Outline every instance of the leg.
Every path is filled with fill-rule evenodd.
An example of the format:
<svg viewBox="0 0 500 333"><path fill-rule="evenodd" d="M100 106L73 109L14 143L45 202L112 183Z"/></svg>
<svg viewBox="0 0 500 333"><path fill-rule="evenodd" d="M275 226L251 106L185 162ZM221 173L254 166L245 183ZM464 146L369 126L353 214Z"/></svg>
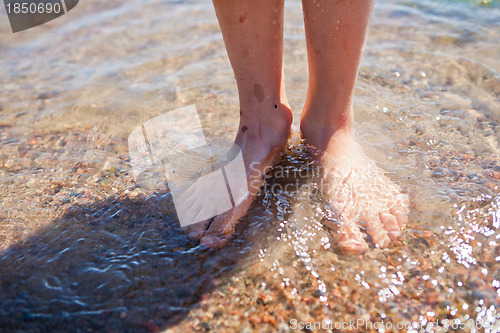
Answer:
<svg viewBox="0 0 500 333"><path fill-rule="evenodd" d="M233 232L235 224L247 211L255 195L263 184L262 175L278 156L290 133L292 117L284 91L283 76L283 14L284 0L214 0L214 5L230 61L233 68L238 89L240 105L240 123L235 143L242 150L250 192L247 200L230 211L215 218L207 229L208 223L201 223L189 229L191 236L202 239L202 243L215 247L223 246L227 237Z"/></svg>
<svg viewBox="0 0 500 333"><path fill-rule="evenodd" d="M399 192L399 188L383 175L382 171L367 157L359 144L355 141L353 127L353 95L363 47L374 0L331 0L327 1L303 0L303 5L309 67L309 83L306 101L301 120L301 129L304 139L323 153L319 160L324 172L325 196L330 203L334 214L340 222L339 229L334 234L344 252L364 252L368 246L358 225L363 225L376 244L382 247L387 245L400 234L400 229L406 222L407 206L406 197Z"/></svg>

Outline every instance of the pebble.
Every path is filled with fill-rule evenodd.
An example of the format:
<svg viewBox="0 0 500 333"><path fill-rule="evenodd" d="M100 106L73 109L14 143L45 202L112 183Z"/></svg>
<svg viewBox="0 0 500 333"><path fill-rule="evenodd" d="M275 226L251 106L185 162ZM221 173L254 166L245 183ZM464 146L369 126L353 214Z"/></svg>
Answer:
<svg viewBox="0 0 500 333"><path fill-rule="evenodd" d="M200 327L201 327L207 331L211 330L210 329L210 326L208 322L202 322L200 323Z"/></svg>
<svg viewBox="0 0 500 333"><path fill-rule="evenodd" d="M116 164L108 160L109 161L106 161L102 168L103 171L108 171L112 173L113 173L118 170Z"/></svg>
<svg viewBox="0 0 500 333"><path fill-rule="evenodd" d="M278 326L278 332L283 333L290 332L290 328L288 324L284 322L280 322Z"/></svg>
<svg viewBox="0 0 500 333"><path fill-rule="evenodd" d="M410 225L424 222L424 228L436 228L436 232L418 230L422 248L406 248L405 240L387 249L374 249L362 257L346 256L334 249L328 252L311 253L311 259L320 275L327 285L327 292L322 292L318 289L318 280L305 271L302 258L298 259L294 252L271 254L284 263L285 273L291 287L276 288L272 276L264 276L255 270L241 273L231 271L229 275L239 275L245 278L245 284L228 291L223 277L201 298L206 305L195 306L189 309L191 315L201 322L198 327L207 331L224 331L224 323L227 331L251 332L260 330L290 332L287 321L292 315L299 314L312 321L326 317L349 318L348 310L360 314L359 318L375 320L389 303L398 305L385 308L387 313L405 313L416 321L425 310L454 305L468 291L459 288L452 294L446 292L445 286L449 286L456 278L459 267L447 243L442 245L445 251L440 251L438 244L446 239L437 225L426 226L425 223L443 223L444 219L433 212L432 207L436 202L451 205L449 195L435 196L427 195L425 200L420 198L410 218ZM30 138L11 152L5 152L4 166L11 172L21 165L31 168L30 161L35 160L48 171L45 180L34 178L30 168L28 177L21 172L16 174L27 184L29 200L34 196L45 204L47 193L37 196L46 185L62 191L49 196L54 200L55 209L43 211L35 204L26 204L21 214L25 214L23 221L28 221L32 211L47 216L62 209L61 202L85 204L87 200L95 202L99 196L109 195L112 188L122 189L132 183L114 176L103 182L99 168L103 160L95 156L88 159L94 161L96 170L84 165L77 166L74 172L81 182L75 183L73 178L64 176L75 164L70 165L66 158L71 159L71 150L89 144L74 140L68 135L55 135L48 144L44 136ZM482 176L495 179L500 179L500 165L487 164L486 172L474 171L468 168L482 167L480 153L475 157L464 149L457 149L456 157L445 145L454 145L452 138L447 141L438 139L432 148L425 147L426 140L407 139L413 152L429 157L427 165L432 169L417 176L422 180L431 181L436 190L448 186L451 171L460 178L460 190L466 190L468 185L480 181ZM390 284L377 276L382 265L388 268L385 278L399 280L391 275L400 270L406 279L403 285L396 285L400 295L396 299L392 296L384 304L378 301L378 293ZM436 263L443 264L441 257L434 261L428 257L431 250L439 255L450 254L452 262L438 278L434 276L429 280L439 279L439 285L426 284L420 279L423 274L435 274ZM124 165L118 160L106 160L101 170L114 172ZM147 247L156 242L163 245L169 241L162 238L163 234L153 241L146 237L137 241L137 245ZM136 199L150 195L146 189L134 188L125 197ZM144 318L147 322L142 326L152 332L159 331L163 323ZM414 129L418 136L433 132L433 128L420 125ZM447 114L441 124L457 126L457 117ZM483 282L474 280L474 285L483 288L492 286L488 275ZM183 320L175 325L181 331L195 321ZM146 226L133 230L145 233L153 232L155 227ZM497 186L497 182L491 180L478 188L483 191L488 187ZM118 315L122 319L131 320L134 314L123 311ZM483 250L480 265L490 265L489 259ZM261 295L261 285L264 281L271 288ZM159 270L146 271L145 276L152 279ZM329 308L319 301L321 296L328 296ZM390 254L394 256L394 265L390 266L386 257ZM52 149L49 154L36 151L42 147ZM422 254L422 260L414 264L416 253ZM10 191L23 182L19 181L5 191ZM263 270L267 267L263 263L255 266ZM166 216L176 214L171 208ZM13 238L13 232L8 234L8 242ZM180 293L181 297L188 297L190 293ZM401 258L403 254L408 255L409 261ZM6 235L0 235L0 242L6 239ZM11 224L6 217L2 224ZM461 195L460 199L467 200L467 195ZM19 202L26 203L27 199L23 197ZM359 284L366 281L368 288ZM78 160L85 154L76 154ZM428 210L430 218L422 213ZM239 300L234 299L231 295L238 295ZM430 180L430 175L440 179ZM19 228L24 228L21 223L17 223ZM432 153L425 149L436 149ZM423 295L419 288L425 288ZM292 294L293 288L298 289Z"/></svg>

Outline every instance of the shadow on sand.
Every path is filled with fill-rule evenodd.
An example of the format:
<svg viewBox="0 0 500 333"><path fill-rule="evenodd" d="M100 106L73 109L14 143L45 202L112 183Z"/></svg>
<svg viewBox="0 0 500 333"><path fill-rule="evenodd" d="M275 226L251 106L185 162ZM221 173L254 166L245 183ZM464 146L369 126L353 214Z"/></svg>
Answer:
<svg viewBox="0 0 500 333"><path fill-rule="evenodd" d="M17 243L0 254L0 331L53 332L86 332L90 331L143 332L157 331L176 324L184 318L191 308L198 304L202 295L209 292L213 286L212 282L235 269L235 263L244 256L251 241L235 238L221 251L211 250L198 245L181 232L172 202L169 194L157 194L133 199L123 196L116 197L86 205L74 205L61 216L23 241Z"/></svg>

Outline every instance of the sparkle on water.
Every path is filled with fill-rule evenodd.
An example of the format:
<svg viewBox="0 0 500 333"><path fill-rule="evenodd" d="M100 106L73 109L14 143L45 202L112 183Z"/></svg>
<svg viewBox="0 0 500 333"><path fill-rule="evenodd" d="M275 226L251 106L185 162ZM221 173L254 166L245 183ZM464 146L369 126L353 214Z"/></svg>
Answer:
<svg viewBox="0 0 500 333"><path fill-rule="evenodd" d="M470 331L500 332L500 152L500 74L500 9L497 1L377 0L357 85L355 104L357 134L370 156L411 196L409 223L399 242L383 250L373 246L362 256L343 255L323 222L334 222L315 190L316 178L299 176L316 166L301 141L289 145L279 164L281 175L270 173L266 188L237 227L237 235L221 251L207 250L181 233L169 193L134 188L129 166L126 138L130 131L151 118L182 106L196 104L210 145L231 143L238 120L238 96L212 5L205 1L104 1L90 0L56 21L23 33L11 34L6 21L0 22L2 37L0 116L0 238L3 251L0 255L0 329L75 331L81 330L150 331L175 326L181 330L286 330L291 319L334 325L351 320L403 323L408 332L432 331L435 327L460 328L467 323ZM287 1L284 54L287 92L295 119L299 119L307 85L307 58L300 1ZM193 168L207 161L192 161ZM379 332L396 330L378 326Z"/></svg>

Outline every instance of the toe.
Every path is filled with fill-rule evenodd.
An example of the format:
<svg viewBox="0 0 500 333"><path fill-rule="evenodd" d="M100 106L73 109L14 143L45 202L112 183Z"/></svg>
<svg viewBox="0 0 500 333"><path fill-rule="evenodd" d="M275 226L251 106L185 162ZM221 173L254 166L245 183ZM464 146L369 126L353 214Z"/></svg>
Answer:
<svg viewBox="0 0 500 333"><path fill-rule="evenodd" d="M227 242L227 240L234 230L233 222L231 224L231 219L233 215L231 210L227 212L217 216L212 223L201 239L201 243L209 247L214 248L220 248L224 246Z"/></svg>
<svg viewBox="0 0 500 333"><path fill-rule="evenodd" d="M209 247L216 248L221 248L226 244L228 239L234 232L235 227L241 217L245 216L254 198L249 196L238 205L232 209L215 217L213 221L203 235L201 239L201 243Z"/></svg>
<svg viewBox="0 0 500 333"><path fill-rule="evenodd" d="M387 247L391 243L391 239L390 239L386 230L380 219L374 216L372 217L363 219L367 222L367 232L372 238L373 242L382 248Z"/></svg>
<svg viewBox="0 0 500 333"><path fill-rule="evenodd" d="M390 208L390 214L394 216L396 220L399 227L400 228L404 227L407 223L408 218L407 213L408 215L408 211L407 207L398 204Z"/></svg>
<svg viewBox="0 0 500 333"><path fill-rule="evenodd" d="M203 236L208 227L210 223L211 219L208 219L192 225L187 226L183 228L183 232L187 233L190 238L194 240L199 239Z"/></svg>
<svg viewBox="0 0 500 333"><path fill-rule="evenodd" d="M354 225L343 225L341 228L340 234L338 234L338 244L341 249L343 253L350 254L360 254L365 252L369 248L368 245L364 239L363 235L360 231L358 227Z"/></svg>
<svg viewBox="0 0 500 333"><path fill-rule="evenodd" d="M338 243L340 248L343 253L348 254L361 254L367 251L369 247L365 240L360 239L347 239Z"/></svg>
<svg viewBox="0 0 500 333"><path fill-rule="evenodd" d="M220 249L220 248L224 247L227 242L229 236L205 235L200 241L200 243L208 247L216 249Z"/></svg>
<svg viewBox="0 0 500 333"><path fill-rule="evenodd" d="M385 213L380 213L379 216L381 222L388 236L391 240L395 240L399 237L401 233L400 229L399 224L395 216L396 215L391 214L388 212L383 212Z"/></svg>
<svg viewBox="0 0 500 333"><path fill-rule="evenodd" d="M225 235L233 233L234 226L232 222L234 215L234 209L229 211L228 211L215 217L212 223L208 229L205 234L208 235Z"/></svg>

